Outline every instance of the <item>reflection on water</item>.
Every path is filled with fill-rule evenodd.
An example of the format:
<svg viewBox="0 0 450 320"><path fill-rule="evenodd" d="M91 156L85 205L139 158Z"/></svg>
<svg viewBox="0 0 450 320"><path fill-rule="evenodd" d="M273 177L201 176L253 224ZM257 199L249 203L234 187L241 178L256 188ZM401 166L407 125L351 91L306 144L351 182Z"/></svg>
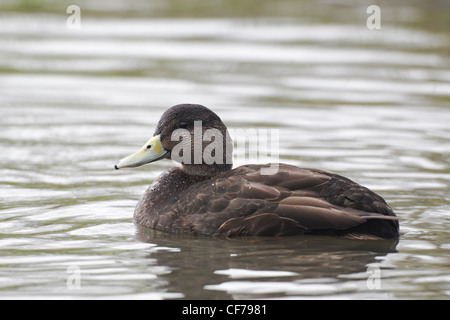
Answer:
<svg viewBox="0 0 450 320"><path fill-rule="evenodd" d="M366 28L367 10L360 2L342 1L337 4L319 1L258 1L257 6L234 1L213 5L209 2L151 1L136 0L101 6L81 0L81 30L66 29L67 10L58 3L21 1L1 4L0 29L0 298L125 298L148 299L196 298L414 298L445 299L450 295L450 251L449 187L450 113L449 6L443 3L411 4L407 1L381 5L382 22L380 31ZM168 160L132 170L114 171L114 163L147 141L165 108L184 101L207 105L219 114L230 129L271 128L280 129L280 161L306 167L319 167L340 173L371 188L386 198L400 218L402 237L398 243L345 240L322 237L265 238L229 240L186 238L136 228L132 222L133 208L142 193L158 174L173 164ZM71 283L78 271L80 286Z"/></svg>
<svg viewBox="0 0 450 320"><path fill-rule="evenodd" d="M158 249L147 256L174 271L164 276L169 290L176 289L186 293L186 298L196 299L204 297L205 293L201 289L212 290L211 295L220 299L238 298L242 299L270 297L287 295L340 295L351 294L366 286L368 265L375 265L390 252L395 252L396 241L355 241L325 237L254 238L234 239L227 241L207 238L193 239L164 233L139 227L137 237L141 241L157 244ZM351 285L344 276L348 274L362 274L361 278L353 279ZM169 249L176 242L178 251Z"/></svg>

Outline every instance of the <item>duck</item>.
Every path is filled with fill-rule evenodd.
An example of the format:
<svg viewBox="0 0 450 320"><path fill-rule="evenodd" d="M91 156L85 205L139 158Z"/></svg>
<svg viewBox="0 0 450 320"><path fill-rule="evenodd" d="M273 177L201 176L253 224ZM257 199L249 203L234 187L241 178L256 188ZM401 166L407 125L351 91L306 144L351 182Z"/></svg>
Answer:
<svg viewBox="0 0 450 320"><path fill-rule="evenodd" d="M132 168L164 159L174 160L177 165L160 174L148 188L137 203L134 213L134 221L138 226L172 233L196 236L221 237L227 238L256 236L265 237L278 237L302 235L319 235L368 240L395 239L399 237L399 220L392 209L381 196L361 185L341 175L325 170L299 167L284 163L248 164L233 168L232 158L233 144L226 126L218 115L207 107L197 104L180 104L167 109L162 115L151 138L136 152L115 163L115 169Z"/></svg>

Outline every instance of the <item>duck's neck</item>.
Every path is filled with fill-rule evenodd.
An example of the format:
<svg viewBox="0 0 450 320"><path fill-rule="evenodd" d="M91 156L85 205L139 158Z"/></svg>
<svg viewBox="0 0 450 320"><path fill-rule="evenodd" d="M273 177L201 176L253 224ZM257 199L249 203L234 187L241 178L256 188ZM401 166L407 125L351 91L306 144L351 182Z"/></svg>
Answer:
<svg viewBox="0 0 450 320"><path fill-rule="evenodd" d="M215 164L211 165L203 164L185 164L180 167L180 170L190 176L195 177L199 180L205 180L213 177L221 173L231 170L233 164Z"/></svg>

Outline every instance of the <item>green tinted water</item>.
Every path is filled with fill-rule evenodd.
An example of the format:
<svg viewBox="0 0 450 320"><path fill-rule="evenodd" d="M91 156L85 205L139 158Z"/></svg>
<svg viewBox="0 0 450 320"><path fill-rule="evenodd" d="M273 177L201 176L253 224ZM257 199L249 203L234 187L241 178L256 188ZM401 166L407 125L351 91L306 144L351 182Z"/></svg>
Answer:
<svg viewBox="0 0 450 320"><path fill-rule="evenodd" d="M449 191L450 111L449 6L430 2L423 4L407 1L381 7L381 30L368 30L366 6L350 1L334 5L319 1L304 1L297 5L289 1L244 1L224 3L165 1L148 2L135 0L113 5L81 2L81 30L70 30L66 26L68 4L29 2L1 4L0 25L0 298L269 298L273 297L368 298L414 298L447 299L450 293L450 204ZM131 223L136 201L155 177L173 164L168 160L131 170L113 171L114 162L139 148L152 134L159 117L167 107L184 102L201 103L215 110L231 129L270 128L280 129L280 162L335 171L369 187L384 196L400 217L402 236L398 244L389 242L369 243L320 237L298 237L282 239L185 239L157 232L142 232ZM379 282L371 282L372 270L379 271Z"/></svg>

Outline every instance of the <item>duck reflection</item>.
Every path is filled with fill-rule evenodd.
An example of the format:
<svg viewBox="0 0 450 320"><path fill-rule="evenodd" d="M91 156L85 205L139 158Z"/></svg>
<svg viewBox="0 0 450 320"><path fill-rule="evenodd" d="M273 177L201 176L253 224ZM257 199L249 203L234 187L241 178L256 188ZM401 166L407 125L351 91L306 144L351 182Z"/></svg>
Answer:
<svg viewBox="0 0 450 320"><path fill-rule="evenodd" d="M219 284L230 280L229 276L217 272L218 270L237 269L281 271L290 271L289 276L278 276L259 278L240 278L240 280L276 282L297 282L306 280L323 282L342 283L341 275L345 275L366 272L368 265L380 260L389 253L396 252L396 246L399 240L379 240L375 241L344 239L324 236L300 236L276 238L268 237L254 237L230 239L226 240L206 237L188 237L137 226L136 238L140 241L155 244L154 250L149 253L148 257L152 264L168 267L173 272L163 275L166 284L164 290L175 292L182 292L185 299L224 299L237 298L237 296L220 290L207 290L210 285ZM261 298L285 296L285 292L271 293L258 293L252 292L244 293L240 292L238 298L242 299Z"/></svg>

